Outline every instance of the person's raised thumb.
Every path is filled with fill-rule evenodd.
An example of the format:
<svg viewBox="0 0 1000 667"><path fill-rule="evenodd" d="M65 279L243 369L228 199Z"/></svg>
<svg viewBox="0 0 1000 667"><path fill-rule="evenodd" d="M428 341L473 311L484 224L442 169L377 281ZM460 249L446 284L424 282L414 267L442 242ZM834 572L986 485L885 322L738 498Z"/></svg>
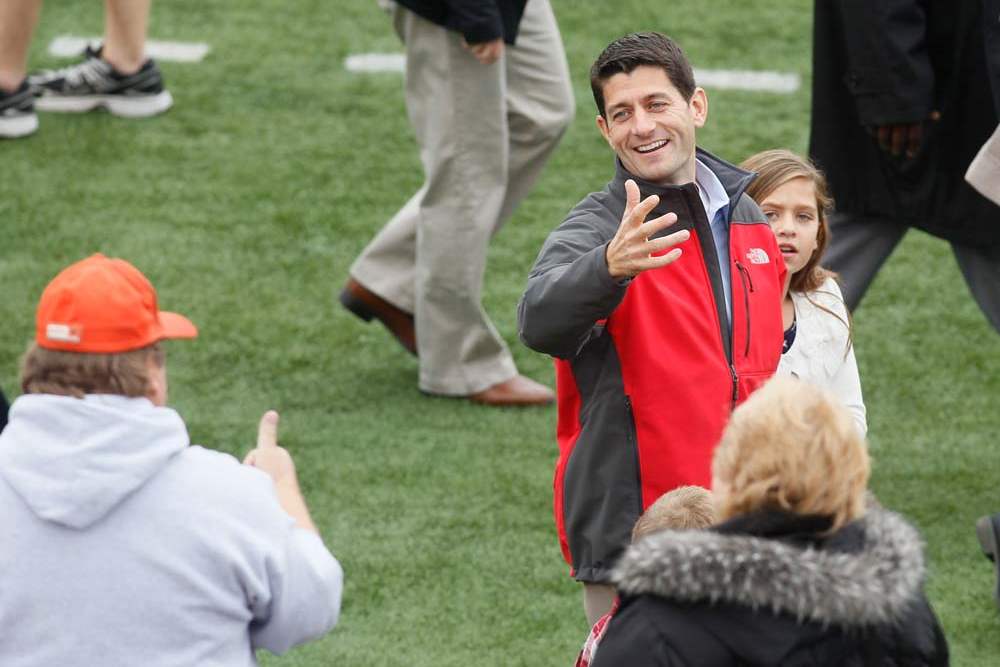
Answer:
<svg viewBox="0 0 1000 667"><path fill-rule="evenodd" d="M279 420L279 416L277 412L273 410L268 410L262 417L259 424L257 443L257 448L262 449L277 447L277 433Z"/></svg>

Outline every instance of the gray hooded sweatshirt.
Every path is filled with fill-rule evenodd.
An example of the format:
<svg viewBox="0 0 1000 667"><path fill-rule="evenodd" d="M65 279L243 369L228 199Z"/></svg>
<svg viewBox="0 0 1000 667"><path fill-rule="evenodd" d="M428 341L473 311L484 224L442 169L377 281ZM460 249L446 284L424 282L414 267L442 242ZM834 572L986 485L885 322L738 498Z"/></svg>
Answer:
<svg viewBox="0 0 1000 667"><path fill-rule="evenodd" d="M186 427L177 412L142 399L92 394L83 399L38 394L19 397L11 408L9 425L0 435L0 664L6 667L122 665L226 667L256 665L254 650L261 647L277 653L326 633L337 622L342 586L342 568L316 534L299 528L279 506L271 478L228 455L190 445Z"/></svg>

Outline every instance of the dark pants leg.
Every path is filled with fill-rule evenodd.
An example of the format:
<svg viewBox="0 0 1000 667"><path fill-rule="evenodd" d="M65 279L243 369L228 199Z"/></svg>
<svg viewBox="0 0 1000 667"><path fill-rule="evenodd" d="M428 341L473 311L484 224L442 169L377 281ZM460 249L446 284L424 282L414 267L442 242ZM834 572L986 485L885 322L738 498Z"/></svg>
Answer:
<svg viewBox="0 0 1000 667"><path fill-rule="evenodd" d="M952 248L961 271L976 302L988 320L996 330L1000 333L1000 246L982 248L952 243Z"/></svg>
<svg viewBox="0 0 1000 667"><path fill-rule="evenodd" d="M823 259L823 265L839 274L841 279L845 301L849 309L853 311L857 306L881 267L904 236L908 228L885 219L857 217L846 213L839 213L831 216L829 220L831 239Z"/></svg>

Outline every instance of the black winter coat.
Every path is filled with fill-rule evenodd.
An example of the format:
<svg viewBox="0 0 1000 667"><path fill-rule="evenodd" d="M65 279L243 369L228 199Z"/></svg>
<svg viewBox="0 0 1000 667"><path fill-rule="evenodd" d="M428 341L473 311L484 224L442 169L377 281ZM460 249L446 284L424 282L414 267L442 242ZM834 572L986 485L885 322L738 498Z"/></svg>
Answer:
<svg viewBox="0 0 1000 667"><path fill-rule="evenodd" d="M781 512L756 513L736 518L709 531L664 531L637 542L626 553L615 572L622 602L596 652L592 667L724 667L741 665L770 666L927 666L948 664L948 649L942 630L922 591L924 567L918 532L896 514L871 509L866 517L824 538L818 533L830 525L827 518L797 516Z"/></svg>
<svg viewBox="0 0 1000 667"><path fill-rule="evenodd" d="M432 22L451 30L461 33L469 44L488 42L501 36L507 44L514 44L520 22L527 0L396 0L397 3Z"/></svg>
<svg viewBox="0 0 1000 667"><path fill-rule="evenodd" d="M974 156L996 128L1000 106L1000 0L815 0L813 106L810 154L829 178L837 210L854 215L893 219L949 240L984 246L1000 244L1000 208L983 197L964 181L964 175ZM924 121L925 143L914 159L891 156L881 151L870 129L881 125L910 123ZM942 113L939 122L926 121L933 110Z"/></svg>

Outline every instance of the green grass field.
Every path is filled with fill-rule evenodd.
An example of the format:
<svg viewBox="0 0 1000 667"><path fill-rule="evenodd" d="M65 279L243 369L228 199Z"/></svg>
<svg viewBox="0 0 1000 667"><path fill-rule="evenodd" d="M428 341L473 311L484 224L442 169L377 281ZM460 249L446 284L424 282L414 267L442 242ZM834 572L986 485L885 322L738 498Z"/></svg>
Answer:
<svg viewBox="0 0 1000 667"><path fill-rule="evenodd" d="M375 1L175 0L154 5L152 38L209 42L214 50L202 64L162 64L177 106L157 120L125 121L104 114L42 117L38 135L0 144L0 216L2 220L0 382L9 397L16 396L18 359L33 331L33 308L45 283L63 266L96 251L131 259L158 285L162 307L188 314L202 329L198 341L170 345L171 402L187 420L193 441L238 454L252 446L258 415L271 406L282 412L282 441L296 458L314 518L347 572L342 623L329 637L277 659L262 655L264 665L570 665L586 633L579 593L559 555L551 512L555 409L499 410L419 394L415 363L377 326L364 326L334 301L355 254L422 181L398 74L348 74L342 64L348 54L401 50ZM855 318L857 352L869 411L875 490L885 504L908 515L924 532L930 564L929 595L944 624L957 666L1000 665L1000 638L991 567L979 552L972 527L976 516L1000 510L997 431L1000 424L1000 342L971 300L946 243L913 231L884 269ZM542 240L580 198L609 180L613 160L595 127L586 70L602 48L624 32L655 28L676 37L697 67L771 69L800 73L804 87L792 96L709 90L711 115L698 143L733 162L770 146L804 151L808 137L811 2L800 0L748 3L731 0L596 3L555 0L578 100L578 116L538 186L491 247L485 302L523 372L551 384L552 362L517 343L515 305ZM33 67L56 66L44 48L56 34L100 35L101 3L48 3L31 52Z"/></svg>

